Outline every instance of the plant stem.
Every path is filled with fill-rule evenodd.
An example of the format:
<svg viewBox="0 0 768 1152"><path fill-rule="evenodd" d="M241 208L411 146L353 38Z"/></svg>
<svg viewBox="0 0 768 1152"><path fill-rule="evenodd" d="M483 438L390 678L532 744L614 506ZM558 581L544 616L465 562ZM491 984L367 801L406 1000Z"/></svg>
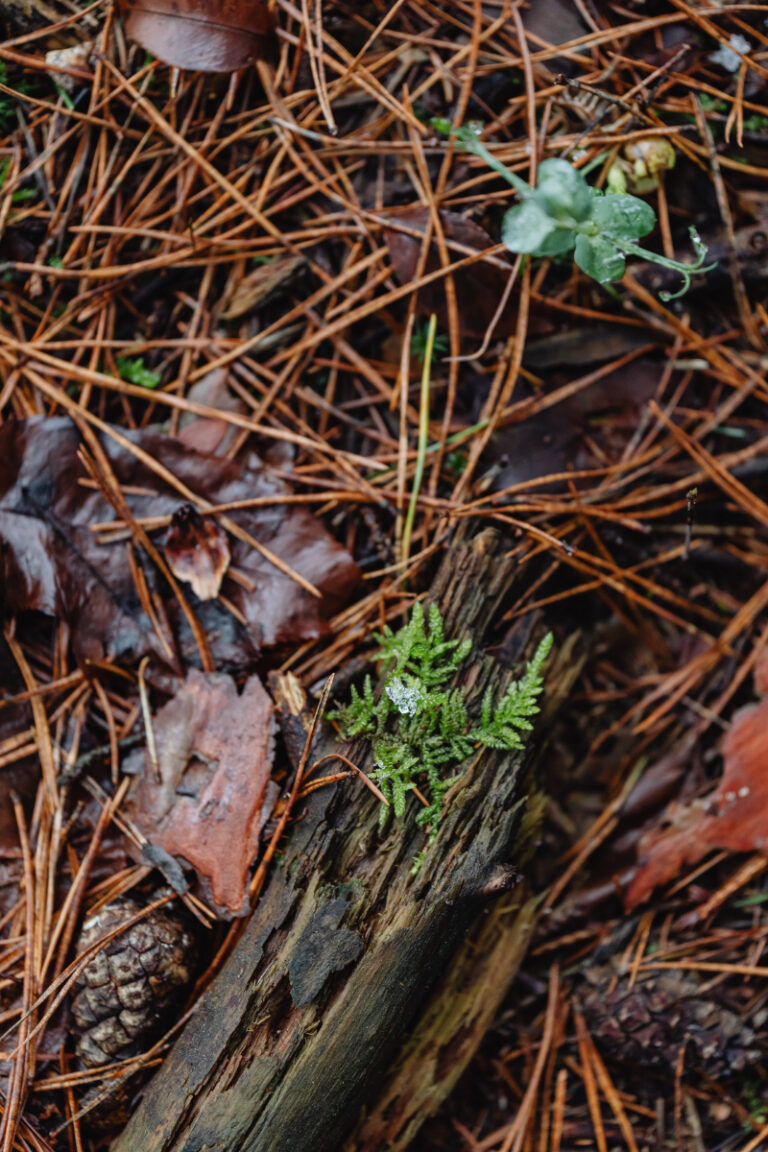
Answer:
<svg viewBox="0 0 768 1152"><path fill-rule="evenodd" d="M419 425L416 466L414 471L413 484L401 544L401 562L406 565L409 557L411 537L419 491L423 477L425 460L427 449L429 409L429 391L431 379L431 365L437 319L434 312L430 317L426 338L425 351L421 382Z"/></svg>
<svg viewBox="0 0 768 1152"><path fill-rule="evenodd" d="M476 133L469 127L453 128L450 124L446 127L443 121L433 120L432 124L441 131L448 131L461 144L469 151L481 158L495 171L514 187L523 198L533 195L533 189L524 181L492 155Z"/></svg>
<svg viewBox="0 0 768 1152"><path fill-rule="evenodd" d="M704 266L705 252L701 252L696 263L688 264L668 258L647 249L628 240L616 238L611 235L610 240L621 252L634 255L668 269L680 273L683 278L683 285L677 293L660 293L661 299L666 300L675 299L684 294L690 286L692 275L699 272L706 272L716 267L716 263Z"/></svg>

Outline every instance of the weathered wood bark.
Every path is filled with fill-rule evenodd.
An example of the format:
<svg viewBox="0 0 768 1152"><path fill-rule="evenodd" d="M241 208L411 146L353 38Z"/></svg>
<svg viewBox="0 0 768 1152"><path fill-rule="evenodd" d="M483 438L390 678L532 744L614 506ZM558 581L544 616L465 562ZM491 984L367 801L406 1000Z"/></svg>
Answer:
<svg viewBox="0 0 768 1152"><path fill-rule="evenodd" d="M529 852L541 805L519 755L482 753L447 797L441 829L416 879L410 869L424 838L411 819L392 824L383 837L377 830L378 803L356 780L323 789L307 797L302 817L293 823L285 852L231 958L208 990L112 1152L366 1152L405 1148L424 1119L438 1106L476 1049L514 975L533 922L533 901L516 868ZM443 612L448 636L473 635L479 652L481 637L512 580L511 566L496 555L497 537L485 532L447 557L431 590ZM479 655L462 677L470 699L477 699L490 681L502 686L509 675L491 657ZM547 669L546 710L567 692L576 673L575 661L561 660ZM350 754L364 764L366 751L361 744Z"/></svg>

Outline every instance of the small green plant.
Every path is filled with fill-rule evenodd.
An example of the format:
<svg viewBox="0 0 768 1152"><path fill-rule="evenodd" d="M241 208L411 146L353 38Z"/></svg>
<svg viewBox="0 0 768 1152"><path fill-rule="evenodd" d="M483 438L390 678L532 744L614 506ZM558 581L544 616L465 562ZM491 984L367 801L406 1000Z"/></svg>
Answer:
<svg viewBox="0 0 768 1152"><path fill-rule="evenodd" d="M689 289L693 272L709 271L714 265L703 266L707 250L693 226L689 230L696 257L695 263L687 264L662 256L638 245L636 241L654 228L657 216L651 206L639 198L620 192L604 193L588 184L582 172L563 159L548 159L539 164L537 188L533 188L493 157L480 139L475 125L456 129L446 120L433 120L433 126L439 131L450 134L468 150L481 157L517 190L523 202L507 210L502 227L502 242L510 251L540 257L555 257L572 253L576 265L589 276L603 284L621 280L626 270L626 255L634 255L681 274L684 283L677 293L659 293L663 300L678 298Z"/></svg>
<svg viewBox="0 0 768 1152"><path fill-rule="evenodd" d="M121 378L132 384L152 390L156 389L161 384L161 374L145 368L143 357L125 357L117 356L116 365Z"/></svg>
<svg viewBox="0 0 768 1152"><path fill-rule="evenodd" d="M701 92L696 95L701 107L704 112L726 113L728 109L728 105L726 101L715 97L705 92Z"/></svg>
<svg viewBox="0 0 768 1152"><path fill-rule="evenodd" d="M11 201L13 204L22 203L35 197L39 194L38 189L26 188L21 188L11 193ZM4 187L10 169L11 161L10 156L0 161L0 190ZM2 112L0 108L0 121L2 118Z"/></svg>
<svg viewBox="0 0 768 1152"><path fill-rule="evenodd" d="M750 1130L754 1125L763 1126L768 1118L768 1105L764 1097L762 1087L756 1079L748 1079L742 1083L742 1096L750 1115L743 1126L745 1130Z"/></svg>
<svg viewBox="0 0 768 1152"><path fill-rule="evenodd" d="M412 355L420 364L424 364L427 355L428 337L428 322L415 325L412 336L410 350ZM432 343L431 360L444 355L448 352L448 340L446 334L439 334L434 336Z"/></svg>
<svg viewBox="0 0 768 1152"><path fill-rule="evenodd" d="M4 135L18 127L17 107L18 103L17 97L21 97L33 91L34 85L29 79L20 79L17 87L10 92L0 92L0 134ZM0 83L10 88L7 65L5 61L0 60Z"/></svg>
<svg viewBox="0 0 768 1152"><path fill-rule="evenodd" d="M470 721L462 690L447 687L472 648L471 640L446 640L440 610L432 604L426 617L421 603L415 603L409 622L395 633L388 627L375 636L380 646L375 654L385 678L377 700L370 674L365 680L360 694L353 686L349 703L331 713L329 718L337 723L343 739L364 736L370 740L375 767L371 773L397 818L403 818L408 793L418 787L429 800L416 817L417 823L428 830L430 843L437 834L445 793L459 778L450 770L465 761L477 746L510 750L524 747L524 733L533 728L529 718L539 712L537 700L543 686L542 667L553 643L551 632L541 641L522 678L511 684L497 701L490 688L484 695L479 723ZM386 822L388 808L382 804L380 825Z"/></svg>

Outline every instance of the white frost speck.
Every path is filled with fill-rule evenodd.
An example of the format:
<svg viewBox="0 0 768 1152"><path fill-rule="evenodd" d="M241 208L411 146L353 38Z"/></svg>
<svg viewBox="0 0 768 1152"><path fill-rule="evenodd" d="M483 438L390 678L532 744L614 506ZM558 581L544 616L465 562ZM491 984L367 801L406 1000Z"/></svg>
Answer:
<svg viewBox="0 0 768 1152"><path fill-rule="evenodd" d="M747 54L752 48L751 43L742 35L735 33L730 36L728 45L720 44L717 50L709 55L710 61L720 66L725 70L734 73L738 71L742 62L742 55Z"/></svg>
<svg viewBox="0 0 768 1152"><path fill-rule="evenodd" d="M747 786L742 786L738 791L739 798L743 798L747 797L750 793L750 788Z"/></svg>
<svg viewBox="0 0 768 1152"><path fill-rule="evenodd" d="M384 686L386 693L399 712L403 715L411 716L415 715L422 700L422 694L418 687L407 684L397 676Z"/></svg>

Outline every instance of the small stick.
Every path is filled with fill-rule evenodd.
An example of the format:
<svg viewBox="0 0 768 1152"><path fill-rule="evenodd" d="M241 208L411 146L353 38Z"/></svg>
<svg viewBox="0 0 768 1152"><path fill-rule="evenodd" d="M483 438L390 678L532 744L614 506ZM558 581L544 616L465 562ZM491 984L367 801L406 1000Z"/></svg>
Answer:
<svg viewBox="0 0 768 1152"><path fill-rule="evenodd" d="M698 489L693 486L686 494L687 507L686 512L686 526L684 542L683 559L685 561L689 560L690 553L692 529L694 517L695 503L698 493Z"/></svg>
<svg viewBox="0 0 768 1152"><path fill-rule="evenodd" d="M148 693L144 676L145 671L150 659L149 656L145 656L140 662L138 670L138 682L142 714L146 736L147 751L151 762L156 783L161 784L161 776Z"/></svg>

